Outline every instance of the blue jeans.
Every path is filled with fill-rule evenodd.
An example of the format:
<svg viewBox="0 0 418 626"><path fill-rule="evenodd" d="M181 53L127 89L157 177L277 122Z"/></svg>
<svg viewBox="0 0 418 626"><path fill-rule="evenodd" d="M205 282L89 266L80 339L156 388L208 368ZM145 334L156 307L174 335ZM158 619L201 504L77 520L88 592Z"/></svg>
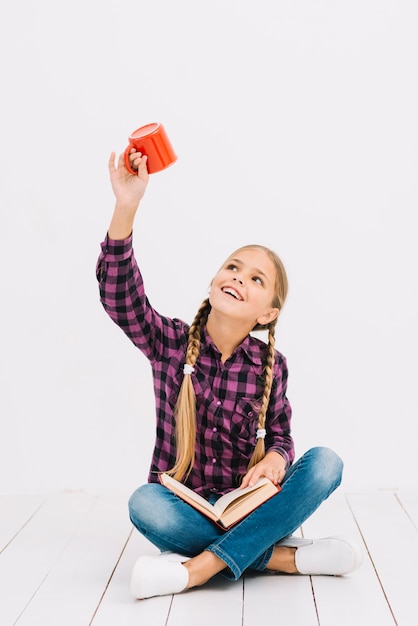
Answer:
<svg viewBox="0 0 418 626"><path fill-rule="evenodd" d="M289 468L281 485L282 489L278 494L260 506L243 520L225 532L162 485L155 483L145 484L135 491L129 501L130 518L135 528L162 551L171 551L194 557L205 550L212 552L228 565L222 574L235 581L248 569L264 571L277 543L297 530L300 526L341 483L343 463L336 453L325 447L315 447L307 452Z"/></svg>

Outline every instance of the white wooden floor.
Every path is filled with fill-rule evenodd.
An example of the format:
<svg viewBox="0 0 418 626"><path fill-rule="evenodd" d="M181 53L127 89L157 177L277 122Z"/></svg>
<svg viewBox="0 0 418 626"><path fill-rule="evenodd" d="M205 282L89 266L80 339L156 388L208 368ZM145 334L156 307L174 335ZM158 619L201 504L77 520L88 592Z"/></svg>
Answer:
<svg viewBox="0 0 418 626"><path fill-rule="evenodd" d="M229 582L219 576L205 587L174 596L135 601L128 594L128 583L132 564L141 553L155 554L157 550L132 529L127 514L128 493L102 493L68 492L45 496L0 496L0 626L129 626L253 626L257 625L304 626L418 626L418 492L388 492L354 494L335 493L308 521L302 529L303 535L315 537L347 533L359 539L365 550L365 562L355 574L341 578L274 575L249 576L238 582Z"/></svg>

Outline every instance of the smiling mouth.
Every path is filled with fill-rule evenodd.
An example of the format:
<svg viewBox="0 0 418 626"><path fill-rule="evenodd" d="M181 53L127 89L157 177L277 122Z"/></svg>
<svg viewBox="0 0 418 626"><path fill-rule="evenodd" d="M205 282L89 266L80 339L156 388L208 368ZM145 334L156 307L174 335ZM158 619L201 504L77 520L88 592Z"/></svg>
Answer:
<svg viewBox="0 0 418 626"><path fill-rule="evenodd" d="M239 301L242 301L243 299L239 293L234 289L230 287L226 287L222 289L222 292L227 294L231 296L235 299Z"/></svg>

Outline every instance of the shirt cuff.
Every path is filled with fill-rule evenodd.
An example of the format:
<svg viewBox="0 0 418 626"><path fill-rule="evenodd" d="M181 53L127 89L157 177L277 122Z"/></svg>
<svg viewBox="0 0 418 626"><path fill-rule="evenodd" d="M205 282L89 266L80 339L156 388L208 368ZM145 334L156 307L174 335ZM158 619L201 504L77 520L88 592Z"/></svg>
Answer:
<svg viewBox="0 0 418 626"><path fill-rule="evenodd" d="M282 448L272 446L274 447L267 448L266 453L274 451L275 452L279 454L285 460L286 464L286 471L290 465L289 456L287 452L287 451Z"/></svg>
<svg viewBox="0 0 418 626"><path fill-rule="evenodd" d="M102 253L104 258L107 262L118 262L123 261L127 259L131 256L132 252L132 247L133 233L127 238L122 240L118 240L110 239L107 233L105 240L101 244Z"/></svg>

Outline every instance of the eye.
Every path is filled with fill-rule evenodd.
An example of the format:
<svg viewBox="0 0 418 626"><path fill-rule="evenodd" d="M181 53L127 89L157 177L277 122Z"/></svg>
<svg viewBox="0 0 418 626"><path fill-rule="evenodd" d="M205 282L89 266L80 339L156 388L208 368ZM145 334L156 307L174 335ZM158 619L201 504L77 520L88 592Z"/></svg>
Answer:
<svg viewBox="0 0 418 626"><path fill-rule="evenodd" d="M260 277L256 276L254 278L253 276L253 281L262 286L264 285L263 281Z"/></svg>
<svg viewBox="0 0 418 626"><path fill-rule="evenodd" d="M226 269L234 271L237 271L237 266L233 264L228 264L226 268Z"/></svg>

